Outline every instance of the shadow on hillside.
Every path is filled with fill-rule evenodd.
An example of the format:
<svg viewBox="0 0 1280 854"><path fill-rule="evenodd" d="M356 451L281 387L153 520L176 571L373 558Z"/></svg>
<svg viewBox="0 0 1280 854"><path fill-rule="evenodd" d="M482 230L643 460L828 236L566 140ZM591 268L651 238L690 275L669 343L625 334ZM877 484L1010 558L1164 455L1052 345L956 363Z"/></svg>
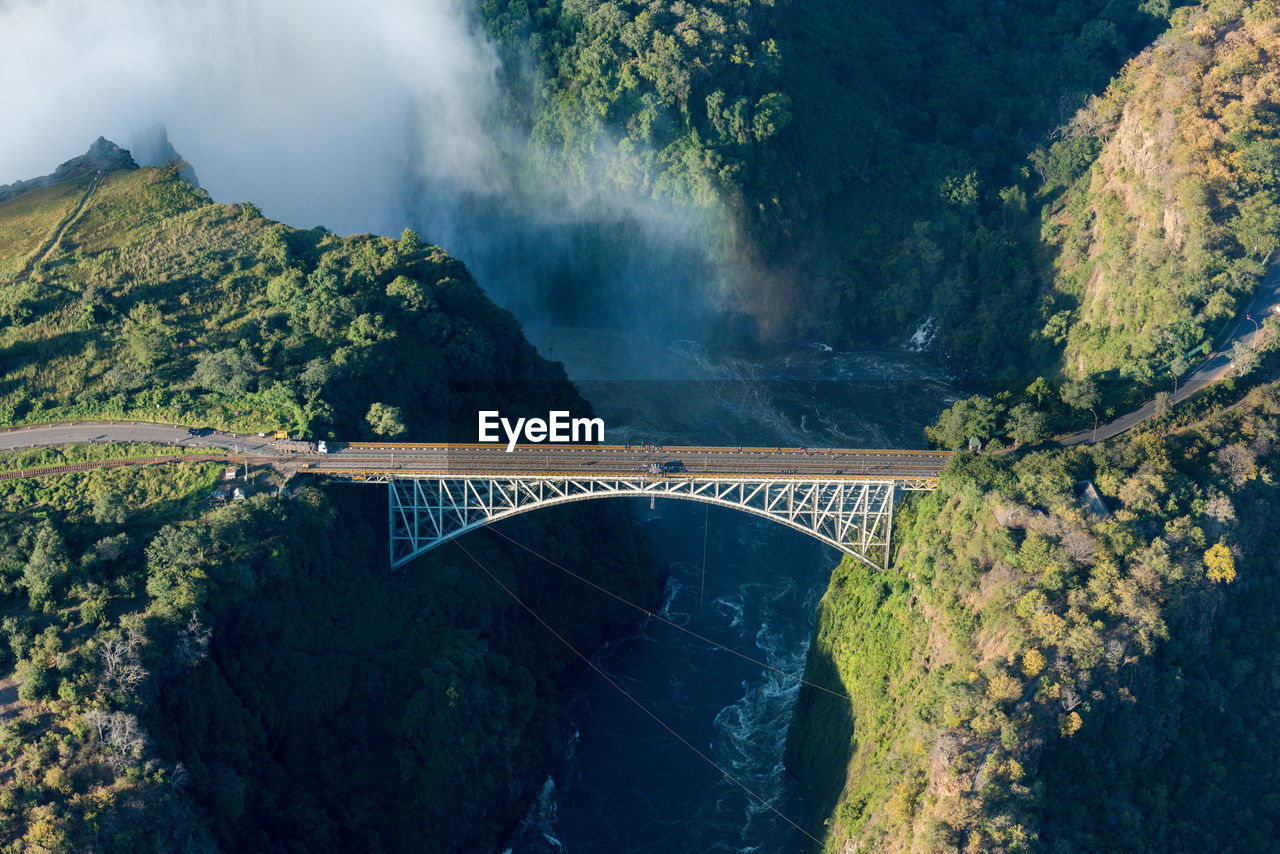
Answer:
<svg viewBox="0 0 1280 854"><path fill-rule="evenodd" d="M1053 133L1168 26L1164 17L1139 0L981 4L956 4L942 0L874 1L853 7L838 0L816 0L791 7L773 34L782 46L782 89L791 99L791 123L770 145L775 156L757 166L762 186L775 188L775 206L806 226L786 231L770 227L775 207L762 204L752 236L762 243L782 234L803 251L785 250L777 260L804 284L808 324L816 333L834 335L860 329L902 338L923 318L931 316L943 331L942 350L1005 386L1023 377L1008 364L1049 372L1060 362L1060 347L1047 345L1038 334L1053 312L1071 310L1068 304L1040 308L1056 275L1040 232L1041 181L1027 158L1054 141Z"/></svg>
<svg viewBox="0 0 1280 854"><path fill-rule="evenodd" d="M58 358L76 355L82 353L92 334L91 330L74 330L52 334L48 337L32 340L17 340L7 347L0 348L0 361L4 363L6 373L14 373L29 365L46 365ZM0 394L7 393L8 389L0 387Z"/></svg>
<svg viewBox="0 0 1280 854"><path fill-rule="evenodd" d="M788 736L785 764L788 771L798 782L804 801L802 824L820 838L823 822L832 815L840 799L853 754L854 722L850 700L804 685L801 690ZM812 647L805 671L806 682L843 691L838 669L829 652Z"/></svg>

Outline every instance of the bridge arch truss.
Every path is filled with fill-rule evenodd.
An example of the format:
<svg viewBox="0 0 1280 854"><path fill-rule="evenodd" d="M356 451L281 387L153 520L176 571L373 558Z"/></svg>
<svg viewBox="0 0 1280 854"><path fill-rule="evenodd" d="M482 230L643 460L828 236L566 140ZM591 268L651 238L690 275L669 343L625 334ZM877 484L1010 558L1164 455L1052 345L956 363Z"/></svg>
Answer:
<svg viewBox="0 0 1280 854"><path fill-rule="evenodd" d="M876 569L887 568L894 501L898 490L932 489L933 479L915 478L885 480L674 476L662 477L522 475L518 476L447 476L389 477L390 561L395 569L441 544L496 521L539 508L592 499L657 497L698 501L747 512L776 521L807 534Z"/></svg>

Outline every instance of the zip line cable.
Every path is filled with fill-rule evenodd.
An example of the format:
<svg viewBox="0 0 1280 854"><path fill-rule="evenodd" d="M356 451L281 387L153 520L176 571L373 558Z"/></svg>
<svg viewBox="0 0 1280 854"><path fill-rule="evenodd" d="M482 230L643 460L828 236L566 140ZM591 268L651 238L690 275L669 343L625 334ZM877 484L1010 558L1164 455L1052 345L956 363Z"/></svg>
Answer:
<svg viewBox="0 0 1280 854"><path fill-rule="evenodd" d="M642 613L648 617L665 624L698 640L772 672L814 689L851 702L852 698L846 694L824 687L731 648L695 632L617 594L541 554L530 547L504 534L492 526L485 529L596 590Z"/></svg>
<svg viewBox="0 0 1280 854"><path fill-rule="evenodd" d="M551 626L513 591L508 587L456 539L451 541L500 588L558 640L621 694L671 735L767 809L821 847L822 841L810 833L771 804L765 799L695 746L628 692L588 657L581 652Z"/></svg>
<svg viewBox="0 0 1280 854"><path fill-rule="evenodd" d="M706 571L707 555L707 546L709 530L709 511L710 505L708 504L705 509L704 522L704 538L702 563L701 582L699 604L699 614L701 617L705 590Z"/></svg>

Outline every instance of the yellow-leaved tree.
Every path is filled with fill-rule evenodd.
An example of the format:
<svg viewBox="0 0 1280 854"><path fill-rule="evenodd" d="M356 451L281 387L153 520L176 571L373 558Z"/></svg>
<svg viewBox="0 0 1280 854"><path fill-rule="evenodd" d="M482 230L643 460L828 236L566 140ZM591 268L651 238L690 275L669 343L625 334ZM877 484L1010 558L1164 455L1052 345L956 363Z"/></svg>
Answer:
<svg viewBox="0 0 1280 854"><path fill-rule="evenodd" d="M1213 581L1219 581L1230 584L1236 577L1234 558L1228 546L1220 542L1210 547L1205 553L1204 558L1207 578Z"/></svg>

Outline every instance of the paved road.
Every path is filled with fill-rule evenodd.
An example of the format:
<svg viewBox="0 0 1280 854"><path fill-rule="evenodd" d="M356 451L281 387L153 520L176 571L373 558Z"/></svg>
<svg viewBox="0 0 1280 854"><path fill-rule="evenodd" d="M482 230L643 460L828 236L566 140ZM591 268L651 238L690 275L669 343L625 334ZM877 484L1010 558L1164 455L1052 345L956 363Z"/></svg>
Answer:
<svg viewBox="0 0 1280 854"><path fill-rule="evenodd" d="M935 479L952 454L946 452L903 450L760 448L667 446L660 450L636 446L519 445L511 454L496 445L390 445L354 444L334 447L330 454L308 458L303 468L316 472L350 476L363 471L372 474L434 474L458 476L576 474L597 477L612 476L631 477L644 473L672 477L776 477L852 479Z"/></svg>
<svg viewBox="0 0 1280 854"><path fill-rule="evenodd" d="M232 454L259 457L274 464L294 466L313 473L360 479L391 476L585 475L595 477L633 477L639 474L672 477L705 476L755 478L909 479L934 480L952 454L948 452L907 450L690 447L647 448L643 446L520 445L509 454L502 445L375 443L330 443L330 454L284 452L271 439L215 432L202 436L191 436L187 428L140 422L97 422L91 423L43 425L0 431L0 450L94 442L145 442L224 450Z"/></svg>
<svg viewBox="0 0 1280 854"><path fill-rule="evenodd" d="M278 455L278 450L266 439L222 433L211 433L205 436L190 436L188 428L184 427L143 422L74 422L11 428L0 430L0 451L35 447L74 444L112 442L130 442L180 445L190 447L215 448L254 454Z"/></svg>
<svg viewBox="0 0 1280 854"><path fill-rule="evenodd" d="M1171 395L1171 404L1175 404L1192 396L1231 372L1232 366L1230 351L1237 341L1254 348L1259 340L1261 323L1280 303L1280 259L1271 264L1258 290L1224 343L1205 362L1178 384L1177 392ZM1153 400L1132 411L1098 426L1096 433L1096 440L1104 440L1120 434L1155 415L1157 406ZM1095 441L1095 431L1088 429L1055 439L1051 444L1063 446Z"/></svg>

